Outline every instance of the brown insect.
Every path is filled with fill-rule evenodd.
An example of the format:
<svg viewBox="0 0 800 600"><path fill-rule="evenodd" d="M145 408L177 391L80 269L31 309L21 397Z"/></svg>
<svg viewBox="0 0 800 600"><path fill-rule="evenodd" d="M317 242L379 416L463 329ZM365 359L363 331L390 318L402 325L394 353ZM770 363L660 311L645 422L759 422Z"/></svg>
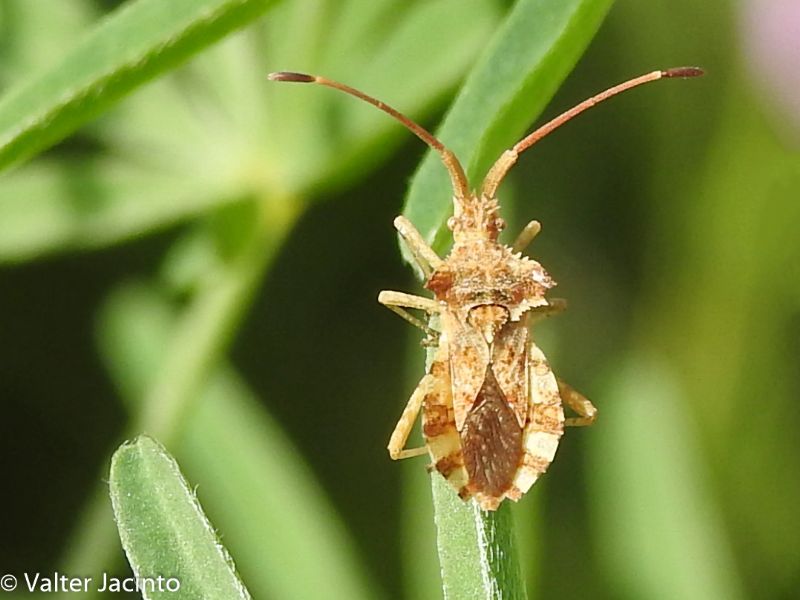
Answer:
<svg viewBox="0 0 800 600"><path fill-rule="evenodd" d="M429 453L435 467L463 499L474 498L483 510L495 510L506 497L517 501L547 469L554 457L564 426L585 426L594 423L597 411L590 401L554 375L544 354L534 343L530 328L541 318L565 310L565 300L545 298L556 283L539 263L521 254L541 229L538 221L530 221L510 247L497 241L505 222L500 218L496 189L522 152L571 118L600 102L627 89L663 78L694 77L704 73L697 67L683 67L650 73L619 84L583 102L535 130L501 155L485 178L478 193L470 190L463 168L453 153L429 132L386 104L353 88L322 77L290 72L272 73L271 80L322 84L360 98L394 117L440 154L453 184L454 215L447 221L455 242L447 258L440 258L405 217L399 216L393 221L424 275L433 299L395 291L381 291L378 301L427 334L426 342L437 347L430 368L414 391L387 445L391 458L402 459ZM404 448L420 409L426 446L412 449ZM418 309L438 319L438 331L407 311ZM578 415L565 419L563 404Z"/></svg>

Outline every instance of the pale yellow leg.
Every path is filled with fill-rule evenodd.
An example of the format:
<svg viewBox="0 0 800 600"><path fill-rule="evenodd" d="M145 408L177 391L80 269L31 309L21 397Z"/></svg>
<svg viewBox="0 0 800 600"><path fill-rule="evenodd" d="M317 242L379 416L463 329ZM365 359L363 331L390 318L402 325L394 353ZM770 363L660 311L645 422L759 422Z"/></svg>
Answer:
<svg viewBox="0 0 800 600"><path fill-rule="evenodd" d="M388 307L391 306L403 307L422 310L430 314L437 314L441 311L441 307L437 301L433 299L397 291L384 290L379 293L378 301Z"/></svg>
<svg viewBox="0 0 800 600"><path fill-rule="evenodd" d="M404 448L421 408L424 399L430 390L434 379L429 373L420 382L412 394L390 438L388 449L391 459L397 460L419 456L427 453L427 447L421 447L409 449Z"/></svg>
<svg viewBox="0 0 800 600"><path fill-rule="evenodd" d="M413 224L409 220L402 216L398 216L394 221L394 225L405 242L423 273L426 279L430 277L433 271L442 264L442 260L425 241Z"/></svg>
<svg viewBox="0 0 800 600"><path fill-rule="evenodd" d="M541 225L538 221L534 220L526 225L520 233L511 248L516 252L521 252L528 246L541 230Z"/></svg>
<svg viewBox="0 0 800 600"><path fill-rule="evenodd" d="M565 426L588 426L593 424L597 417L597 409L590 401L568 384L559 379L558 381L559 391L563 402L580 416L565 419Z"/></svg>
<svg viewBox="0 0 800 600"><path fill-rule="evenodd" d="M402 292L384 290L379 293L378 301L399 316L408 322L424 331L430 340L435 341L438 337L439 333L430 328L427 324L404 309L409 308L422 310L430 314L437 314L440 310L440 306L435 300Z"/></svg>

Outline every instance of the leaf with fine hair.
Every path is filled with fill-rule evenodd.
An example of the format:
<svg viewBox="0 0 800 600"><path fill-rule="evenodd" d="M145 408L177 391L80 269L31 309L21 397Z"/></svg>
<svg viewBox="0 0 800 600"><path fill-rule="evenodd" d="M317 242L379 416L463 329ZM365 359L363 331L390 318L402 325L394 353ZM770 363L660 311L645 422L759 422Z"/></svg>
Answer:
<svg viewBox="0 0 800 600"><path fill-rule="evenodd" d="M355 545L316 478L301 459L299 451L231 366L220 365L200 392L197 410L187 417L183 434L176 439L175 448L185 471L197 482L225 481L225 485L202 485L204 504L226 535L229 547L237 556L237 564L256 597L295 598L322 598L356 600L377 597L377 588L358 561ZM139 284L121 287L111 296L102 313L100 341L103 356L122 395L133 411L139 398L153 378L162 361L167 340L175 328L176 310L156 288Z"/></svg>
<svg viewBox="0 0 800 600"><path fill-rule="evenodd" d="M159 443L145 435L122 445L112 457L109 485L115 518L125 552L136 576L142 580L144 598L164 598L249 599L250 595L235 572L232 560L205 516L195 494L188 485L175 461ZM177 580L177 586L163 582L151 586L148 580L159 578Z"/></svg>

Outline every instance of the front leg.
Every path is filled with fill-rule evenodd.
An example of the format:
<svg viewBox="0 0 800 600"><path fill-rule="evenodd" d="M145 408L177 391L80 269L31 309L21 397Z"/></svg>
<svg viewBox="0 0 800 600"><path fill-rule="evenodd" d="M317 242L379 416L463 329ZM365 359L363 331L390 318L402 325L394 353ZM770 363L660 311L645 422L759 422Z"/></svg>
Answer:
<svg viewBox="0 0 800 600"><path fill-rule="evenodd" d="M558 386L561 397L565 404L579 415L578 417L569 418L565 420L565 426L588 426L593 424L597 417L597 409L588 399L562 380L558 379Z"/></svg>
<svg viewBox="0 0 800 600"><path fill-rule="evenodd" d="M439 333L431 328L424 322L404 309L407 308L422 310L431 315L438 314L441 309L439 303L432 299L396 291L385 291L379 292L378 301L399 316L408 322L424 331L427 335L428 340L433 344L438 339Z"/></svg>
<svg viewBox="0 0 800 600"><path fill-rule="evenodd" d="M394 225L410 250L415 260L423 273L425 278L429 279L433 271L439 267L443 261L425 241L423 237L409 220L402 216L398 216L394 221Z"/></svg>

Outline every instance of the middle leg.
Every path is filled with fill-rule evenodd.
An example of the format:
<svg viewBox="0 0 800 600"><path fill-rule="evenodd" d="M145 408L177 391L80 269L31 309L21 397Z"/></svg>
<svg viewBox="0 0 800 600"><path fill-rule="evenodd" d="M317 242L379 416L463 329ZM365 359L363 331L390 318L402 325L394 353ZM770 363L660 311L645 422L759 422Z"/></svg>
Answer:
<svg viewBox="0 0 800 600"><path fill-rule="evenodd" d="M528 246L541 230L541 225L538 221L534 220L526 225L520 233L512 246L513 252L521 252Z"/></svg>
<svg viewBox="0 0 800 600"><path fill-rule="evenodd" d="M529 322L531 325L542 319L565 311L567 307L567 301L562 298L555 298L548 300L548 305L538 306L531 309L530 310L531 317Z"/></svg>

